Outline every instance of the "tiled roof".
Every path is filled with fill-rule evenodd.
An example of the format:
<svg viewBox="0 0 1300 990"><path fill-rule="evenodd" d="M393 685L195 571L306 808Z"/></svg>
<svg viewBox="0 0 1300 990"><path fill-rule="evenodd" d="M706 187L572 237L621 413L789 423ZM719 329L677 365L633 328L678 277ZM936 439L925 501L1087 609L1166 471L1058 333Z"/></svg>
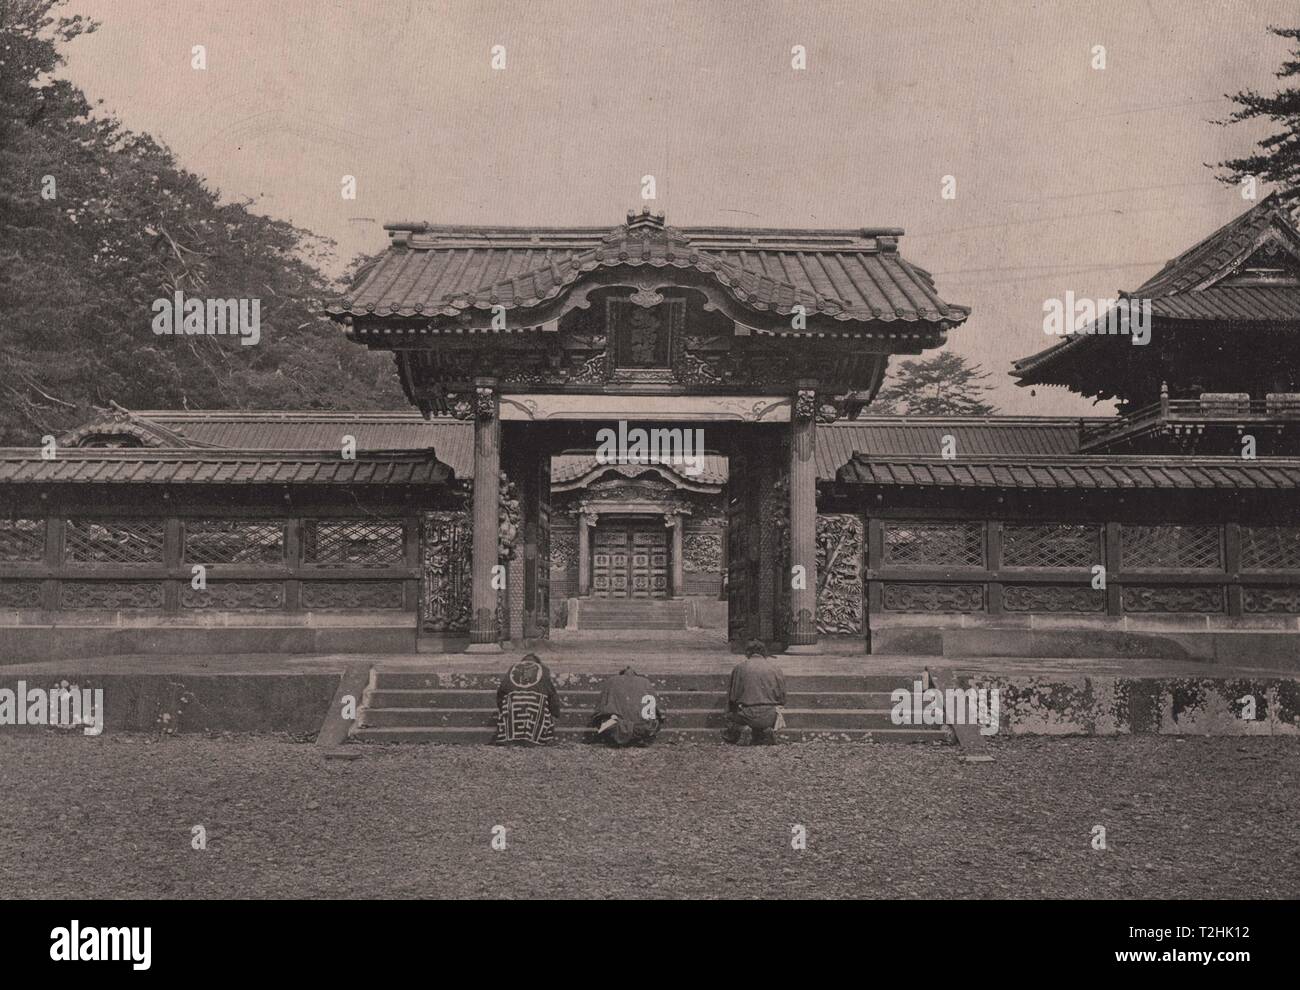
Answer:
<svg viewBox="0 0 1300 990"><path fill-rule="evenodd" d="M1120 292L1120 298L1151 302L1152 317L1175 321L1300 321L1300 284L1231 282L1243 264L1265 244L1275 248L1294 265L1300 261L1300 232L1293 223L1285 203L1274 193L1166 264L1156 275L1131 292ZM1015 361L1013 374L1022 384L1069 384L1065 364L1084 354L1097 355L1097 348L1129 346L1129 341L1112 335L1079 333L1068 336L1045 349ZM1106 321L1103 313L1096 323Z"/></svg>
<svg viewBox="0 0 1300 990"><path fill-rule="evenodd" d="M1300 248L1300 234L1292 223L1286 203L1276 194L1272 194L1170 261L1155 275L1131 294L1140 298L1153 298L1192 291L1207 280L1224 273L1243 260L1257 248L1262 238L1275 233L1290 241L1294 247Z"/></svg>
<svg viewBox="0 0 1300 990"><path fill-rule="evenodd" d="M1199 291L1152 299L1153 316L1174 320L1233 320L1238 321L1287 320L1300 320L1300 286L1216 286Z"/></svg>
<svg viewBox="0 0 1300 990"><path fill-rule="evenodd" d="M473 425L456 421L431 421L414 411L326 411L304 410L270 411L228 410L148 410L131 412L129 423L175 438L172 443L150 442L150 446L189 446L228 449L265 449L283 451L340 451L344 435L354 436L358 452L430 450L461 479L473 476ZM88 423L60 439L62 445L89 434L121 432L123 416L119 412ZM132 433L143 438L149 436L138 429Z"/></svg>
<svg viewBox="0 0 1300 990"><path fill-rule="evenodd" d="M1081 420L1077 418L992 416L974 417L866 416L856 419L818 427L816 453L818 478L834 479L840 467L860 453L884 457L923 457L942 454L945 436L952 436L958 457L986 455L1010 456L1069 455L1078 451Z"/></svg>
<svg viewBox="0 0 1300 990"><path fill-rule="evenodd" d="M854 484L931 489L958 488L1054 489L1059 490L1141 489L1178 490L1272 490L1300 488L1300 458L1244 460L1240 458L1119 456L1080 455L1071 457L1011 458L1000 457L928 458L883 458L860 456L847 463L839 472L839 481Z"/></svg>
<svg viewBox="0 0 1300 990"><path fill-rule="evenodd" d="M331 452L340 449L343 435L355 436L359 453L387 451L430 451L460 479L473 478L473 423L451 420L425 420L418 412L356 411L147 410L130 413L132 422L178 437L178 445L202 449ZM1037 456L1074 454L1078 449L1080 422L1095 423L1109 418L1020 417L1002 416L964 417L867 416L818 427L816 457L818 478L829 480L856 452L884 456L922 457L939 453L945 436L952 435L959 455ZM580 477L596 466L594 455L569 452L552 457L552 481L562 484ZM727 458L706 454L703 473L688 480L721 485L727 478ZM73 433L83 435L106 431L96 424L112 425L121 415L81 426Z"/></svg>
<svg viewBox="0 0 1300 990"><path fill-rule="evenodd" d="M37 448L0 448L0 484L291 484L296 485L445 484L451 477L446 466L427 454L359 454L355 460L343 460L340 455L294 451L182 449L63 449L55 459L45 460Z"/></svg>
<svg viewBox="0 0 1300 990"><path fill-rule="evenodd" d="M709 276L749 309L789 315L800 305L808 315L820 314L840 321L960 323L970 314L968 308L946 303L936 293L932 275L906 261L896 250L900 229L798 230L662 226L662 217L629 215L627 224L611 229L435 226L427 224L391 224L391 249L357 281L347 296L326 306L330 315L415 317L454 316L471 309L489 310L497 304L509 310L536 306L565 294L587 271L620 266L691 269Z"/></svg>

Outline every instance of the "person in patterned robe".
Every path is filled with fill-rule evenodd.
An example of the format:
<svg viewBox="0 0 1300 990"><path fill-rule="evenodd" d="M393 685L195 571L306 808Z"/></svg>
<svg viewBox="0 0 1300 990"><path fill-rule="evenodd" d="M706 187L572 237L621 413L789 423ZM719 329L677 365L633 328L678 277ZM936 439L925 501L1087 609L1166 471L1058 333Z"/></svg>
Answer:
<svg viewBox="0 0 1300 990"><path fill-rule="evenodd" d="M535 654L529 654L511 666L502 679L497 691L498 719L495 742L501 744L545 745L554 742L554 725L560 711L560 700L550 671Z"/></svg>

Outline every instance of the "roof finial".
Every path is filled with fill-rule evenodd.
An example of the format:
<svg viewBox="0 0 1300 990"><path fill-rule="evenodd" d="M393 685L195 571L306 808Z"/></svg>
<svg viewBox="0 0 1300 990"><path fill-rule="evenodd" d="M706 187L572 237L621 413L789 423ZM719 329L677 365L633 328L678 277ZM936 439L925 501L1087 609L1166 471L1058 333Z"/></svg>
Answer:
<svg viewBox="0 0 1300 990"><path fill-rule="evenodd" d="M627 225L629 229L649 228L654 229L664 229L664 213L652 213L648 205L644 205L639 213L632 211L627 212Z"/></svg>

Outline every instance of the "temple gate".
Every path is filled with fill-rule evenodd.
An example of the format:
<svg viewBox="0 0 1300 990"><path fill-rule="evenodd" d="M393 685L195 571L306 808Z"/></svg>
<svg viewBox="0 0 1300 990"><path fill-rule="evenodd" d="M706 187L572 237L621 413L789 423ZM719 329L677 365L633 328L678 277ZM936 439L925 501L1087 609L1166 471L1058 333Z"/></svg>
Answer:
<svg viewBox="0 0 1300 990"><path fill-rule="evenodd" d="M592 450L598 431L634 422L652 428L703 430L709 449L730 459L726 520L729 635L735 645L755 636L799 653L817 651L816 424L858 412L877 391L890 355L939 346L969 311L940 300L929 275L901 258L898 229L804 230L669 227L646 209L615 228L532 228L390 225L391 247L329 311L356 343L394 352L405 394L426 416L468 419L474 423L474 476L471 511L470 651L496 651L507 636L542 637L549 627L550 459L567 450ZM663 512L665 533L652 536L643 526L621 535L599 529L599 509L578 516L579 586L605 594L668 595L684 588L684 512ZM631 451L621 451L614 464L635 462ZM602 553L587 557L593 536ZM615 514L641 519L641 510Z"/></svg>

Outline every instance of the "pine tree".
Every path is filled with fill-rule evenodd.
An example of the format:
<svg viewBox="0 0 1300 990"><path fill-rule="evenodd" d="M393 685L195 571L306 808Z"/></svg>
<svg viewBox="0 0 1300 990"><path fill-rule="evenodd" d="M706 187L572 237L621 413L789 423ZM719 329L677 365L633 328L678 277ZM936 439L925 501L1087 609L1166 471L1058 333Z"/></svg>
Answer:
<svg viewBox="0 0 1300 990"><path fill-rule="evenodd" d="M1256 153L1220 163L1218 167L1228 171L1218 177L1224 182L1237 184L1250 177L1280 186L1280 196L1293 203L1300 197L1300 86L1290 85L1269 96L1249 89L1227 97L1239 107L1222 123L1227 124L1251 120L1264 119L1276 122L1282 128L1258 142ZM1300 78L1300 28L1269 27L1271 34L1291 40L1295 47L1274 76L1281 80Z"/></svg>
<svg viewBox="0 0 1300 990"><path fill-rule="evenodd" d="M988 415L997 412L996 407L984 401L983 396L993 388L983 382L990 376L979 364L971 365L962 357L951 351L943 351L923 360L905 360L891 369L887 378L876 398L866 410L870 413L925 416L944 415Z"/></svg>

